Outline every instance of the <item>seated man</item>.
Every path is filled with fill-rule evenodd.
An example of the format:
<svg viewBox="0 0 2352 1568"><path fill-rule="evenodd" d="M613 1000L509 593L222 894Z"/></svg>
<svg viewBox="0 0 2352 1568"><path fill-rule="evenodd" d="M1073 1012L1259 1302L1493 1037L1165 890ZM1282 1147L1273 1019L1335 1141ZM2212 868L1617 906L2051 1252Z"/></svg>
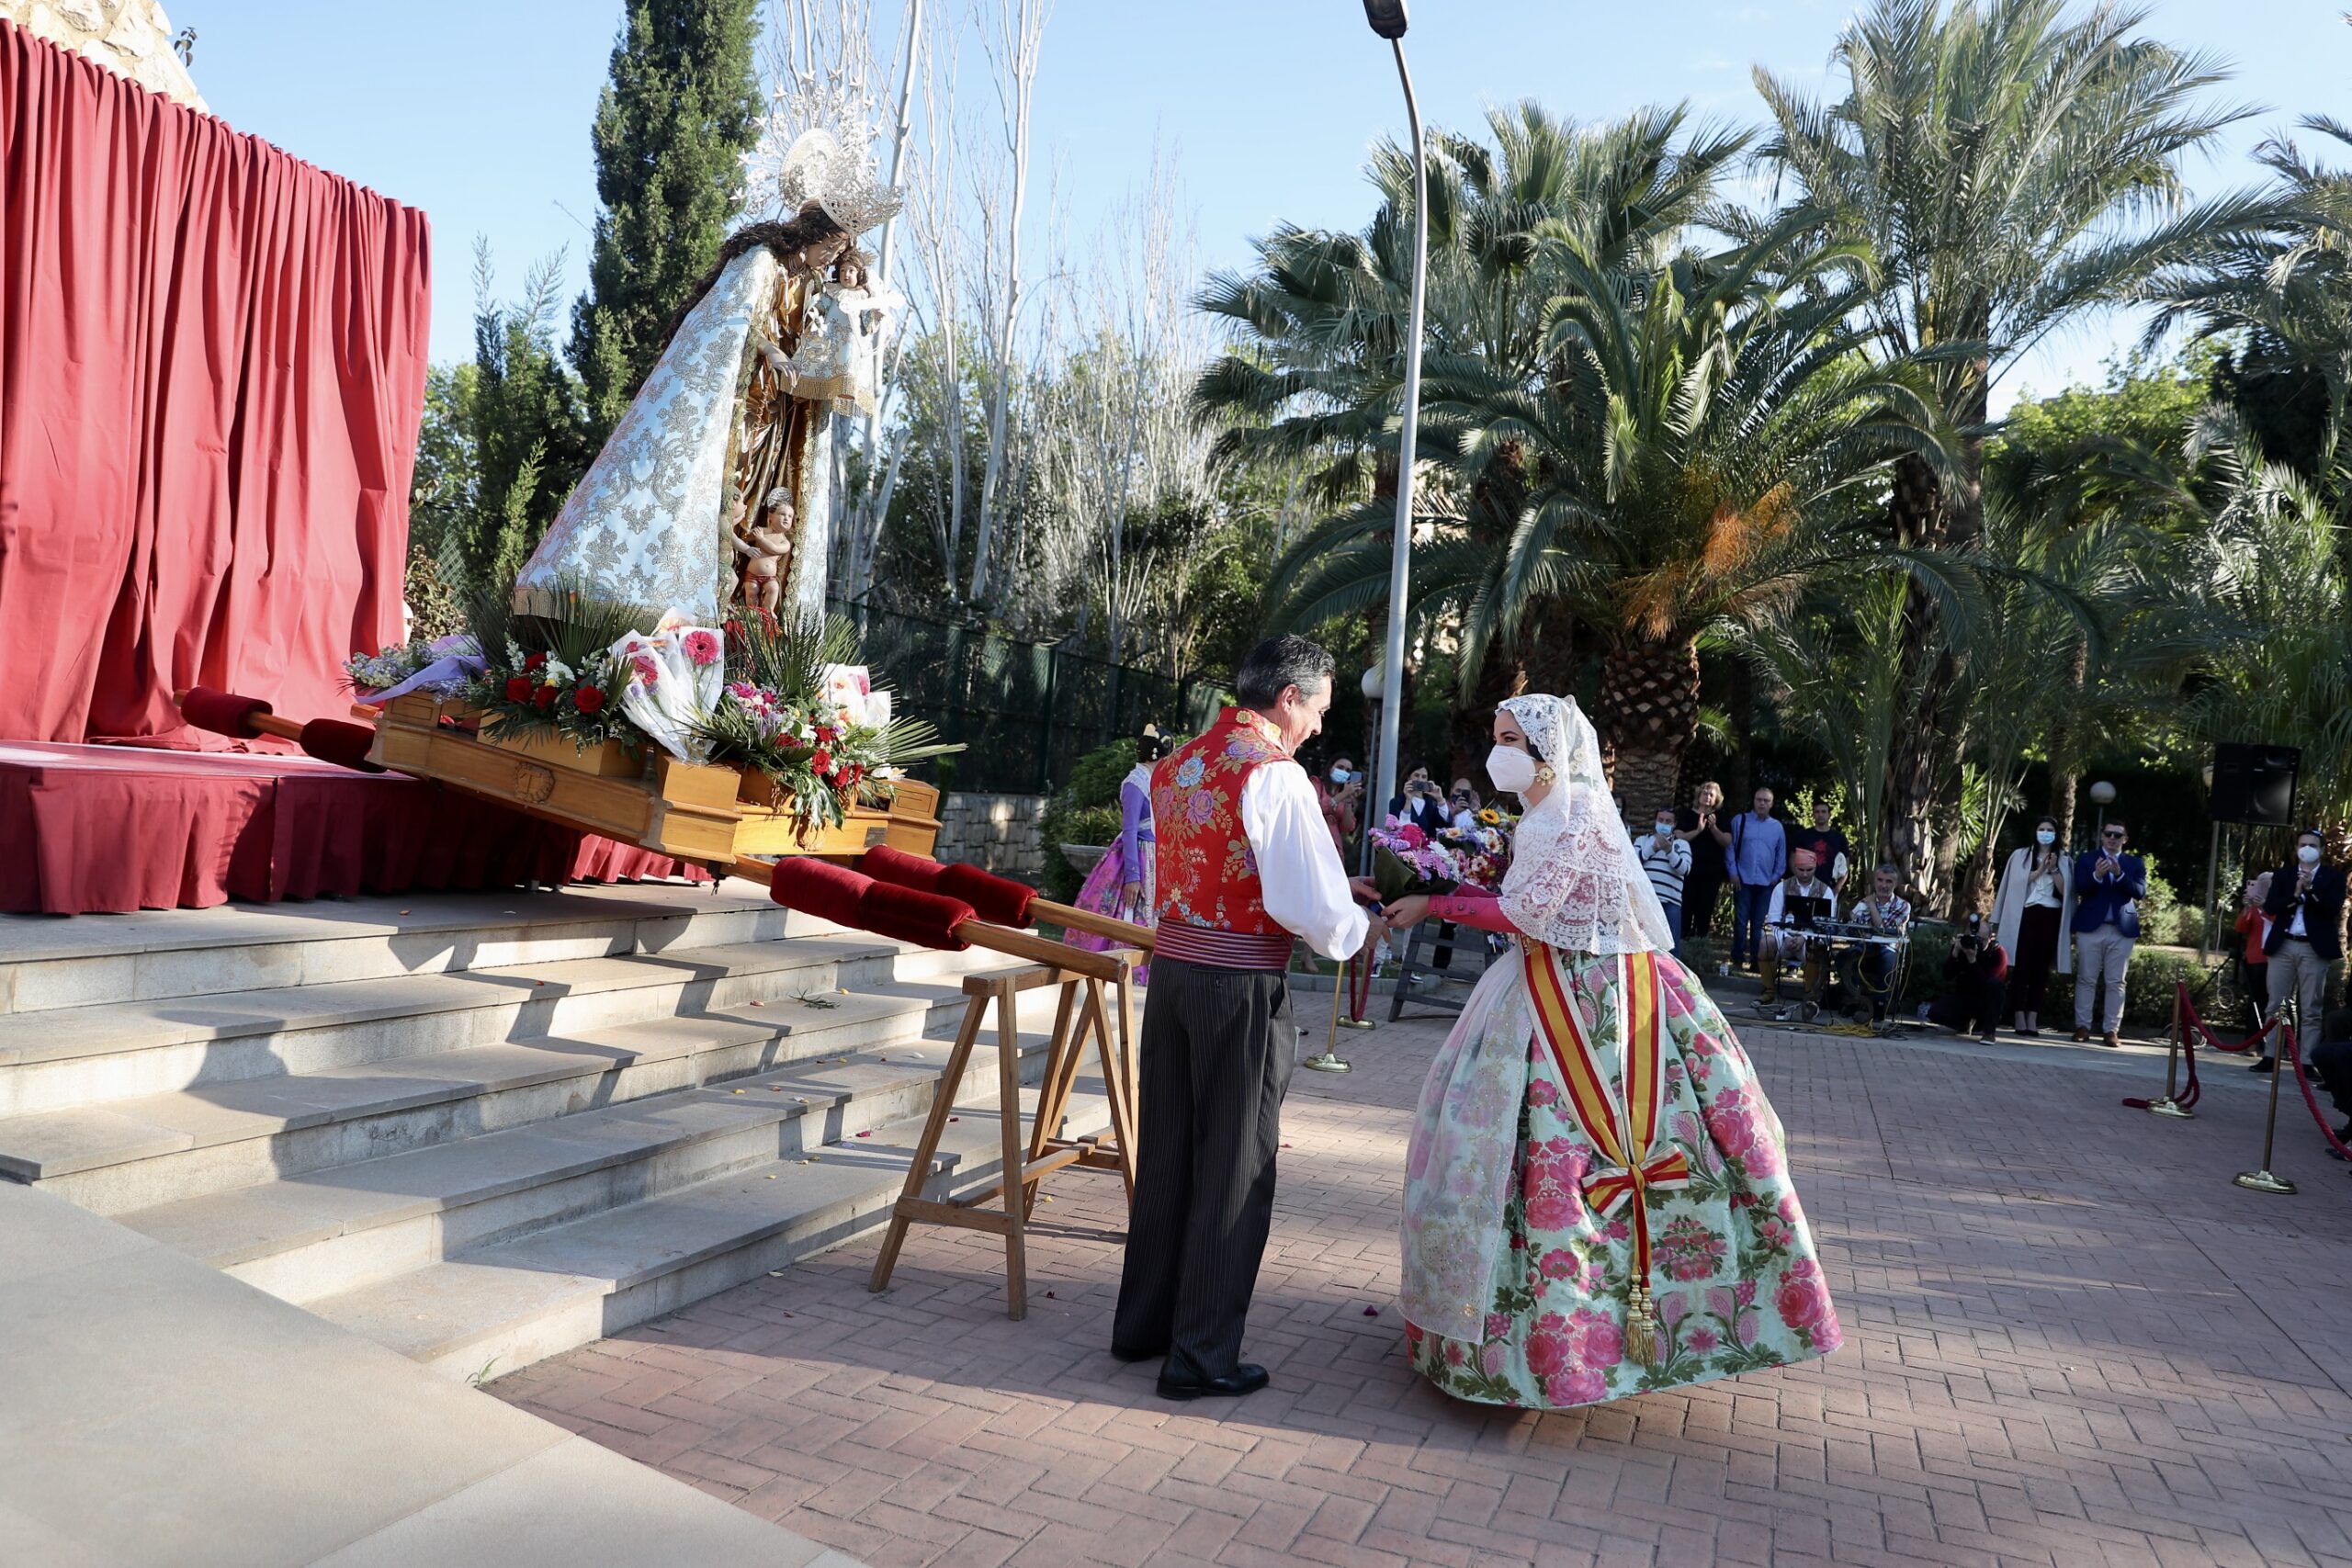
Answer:
<svg viewBox="0 0 2352 1568"><path fill-rule="evenodd" d="M1759 946L1763 987L1760 1006L1768 1010L1776 1007L1781 972L1785 962L1803 964L1803 999L1810 1011L1817 1009L1825 972L1826 947L1811 934L1816 924L1835 918L1835 893L1827 883L1819 879L1814 852L1800 848L1791 854L1792 874L1774 886L1768 903Z"/></svg>
<svg viewBox="0 0 2352 1568"><path fill-rule="evenodd" d="M1959 1033L1974 1032L1986 1042L1995 1041L2003 1006L2008 961L1996 931L1986 930L1982 914L1971 913L1964 929L1958 933L1943 964L1944 993L1923 1010L1924 1020Z"/></svg>
<svg viewBox="0 0 2352 1568"><path fill-rule="evenodd" d="M1871 894L1857 901L1851 912L1851 921L1879 934L1899 938L1905 937L1912 916L1912 907L1896 891L1900 874L1893 864L1881 864L1874 871ZM1862 985L1871 1000L1872 1021L1882 1021L1886 1018L1899 948L1873 942L1865 949L1860 964Z"/></svg>

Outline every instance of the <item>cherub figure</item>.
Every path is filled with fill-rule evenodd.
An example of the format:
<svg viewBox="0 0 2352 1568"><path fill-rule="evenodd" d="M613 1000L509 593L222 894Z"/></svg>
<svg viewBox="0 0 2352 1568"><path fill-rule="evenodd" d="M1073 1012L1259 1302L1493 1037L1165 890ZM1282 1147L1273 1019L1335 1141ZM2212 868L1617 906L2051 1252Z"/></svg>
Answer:
<svg viewBox="0 0 2352 1568"><path fill-rule="evenodd" d="M869 419L876 413L880 348L888 321L907 303L895 289L870 288L869 259L862 250L846 250L836 265L834 279L811 300L797 351L787 359L771 348L768 360L789 392L806 400L829 402L838 412L864 412Z"/></svg>
<svg viewBox="0 0 2352 1568"><path fill-rule="evenodd" d="M737 596L746 609L763 610L773 616L779 613L782 592L781 571L792 550L795 513L787 493L780 487L769 492L763 527L746 525L740 503L737 521L730 531L732 547L740 562Z"/></svg>

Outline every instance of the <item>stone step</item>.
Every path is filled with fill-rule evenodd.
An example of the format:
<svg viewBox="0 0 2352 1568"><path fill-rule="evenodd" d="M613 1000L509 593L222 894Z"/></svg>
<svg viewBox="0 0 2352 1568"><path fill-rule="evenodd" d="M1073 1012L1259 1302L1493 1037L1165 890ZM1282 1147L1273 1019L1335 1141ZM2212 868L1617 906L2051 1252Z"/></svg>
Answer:
<svg viewBox="0 0 2352 1568"><path fill-rule="evenodd" d="M911 1116L874 1129L872 1137L735 1171L515 1241L467 1252L428 1267L308 1303L309 1310L452 1377L477 1382L511 1372L854 1239L886 1224L922 1128L922 1117ZM945 1134L929 1195L942 1198L983 1190L1002 1168L995 1096L967 1091ZM1107 1129L1108 1111L1093 1075L1082 1074L1064 1125L1065 1135L1085 1137ZM1116 1182L1111 1171L1074 1171L1048 1180ZM1035 1116L1035 1094L1023 1092L1024 1118Z"/></svg>
<svg viewBox="0 0 2352 1568"><path fill-rule="evenodd" d="M638 954L562 960L516 966L326 983L176 1000L121 1002L0 1015L0 1118L114 1101L256 1078L313 1075L358 1064L431 1055L515 1041L559 1037L661 1017L767 1005L939 969L970 955L902 956L899 945L873 939L796 938L696 948L667 955Z"/></svg>
<svg viewBox="0 0 2352 1568"><path fill-rule="evenodd" d="M957 982L894 982L872 989L663 1018L556 1036L353 1065L306 1075L277 1075L0 1119L0 1176L40 1184L95 1212L111 1214L244 1187L739 1077L816 1056L888 1046L953 1022L964 1000Z"/></svg>
<svg viewBox="0 0 2352 1568"><path fill-rule="evenodd" d="M43 917L0 916L0 1015L130 1000L138 1001L636 953L820 933L834 929L779 908L757 885L731 880L722 885L647 884L364 897L84 918L65 922Z"/></svg>
<svg viewBox="0 0 2352 1568"><path fill-rule="evenodd" d="M948 1050L946 1042L910 1039L891 1047L814 1058L737 1080L726 1088L685 1090L201 1197L175 1200L117 1215L125 1225L299 1304L756 1164L799 1156L927 1110ZM1024 1034L1023 1054L1042 1058L1043 1035ZM994 1081L991 1052L972 1069Z"/></svg>

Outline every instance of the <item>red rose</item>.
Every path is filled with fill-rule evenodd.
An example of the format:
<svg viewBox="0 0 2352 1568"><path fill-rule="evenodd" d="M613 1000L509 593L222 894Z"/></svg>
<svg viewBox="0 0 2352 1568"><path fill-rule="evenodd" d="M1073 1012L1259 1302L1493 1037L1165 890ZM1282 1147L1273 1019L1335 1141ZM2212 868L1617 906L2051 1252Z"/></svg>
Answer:
<svg viewBox="0 0 2352 1568"><path fill-rule="evenodd" d="M829 774L832 770L832 761L831 755L820 744L810 756L809 764L813 772L821 776Z"/></svg>
<svg viewBox="0 0 2352 1568"><path fill-rule="evenodd" d="M526 677L518 675L509 679L505 685L505 695L509 701L521 702L530 700L534 690L534 683Z"/></svg>
<svg viewBox="0 0 2352 1568"><path fill-rule="evenodd" d="M548 656L543 652L535 652L526 658L524 667L526 671L535 671L545 665Z"/></svg>
<svg viewBox="0 0 2352 1568"><path fill-rule="evenodd" d="M605 694L596 686L584 684L577 688L574 696L575 706L582 715L592 715L601 710L605 702Z"/></svg>
<svg viewBox="0 0 2352 1568"><path fill-rule="evenodd" d="M824 726L817 726L814 731L814 739L819 745L825 746L834 743L837 738L837 733L833 728Z"/></svg>
<svg viewBox="0 0 2352 1568"><path fill-rule="evenodd" d="M537 692L534 699L537 706L543 711L551 710L557 694L557 690L553 687L542 687Z"/></svg>

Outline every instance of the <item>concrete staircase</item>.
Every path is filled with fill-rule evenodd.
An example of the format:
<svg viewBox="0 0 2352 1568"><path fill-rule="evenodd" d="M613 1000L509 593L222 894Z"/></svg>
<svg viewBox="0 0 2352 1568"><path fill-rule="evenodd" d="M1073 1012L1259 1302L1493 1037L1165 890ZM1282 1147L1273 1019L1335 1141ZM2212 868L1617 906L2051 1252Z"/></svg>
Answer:
<svg viewBox="0 0 2352 1568"><path fill-rule="evenodd" d="M58 920L0 919L0 1176L39 1186L447 1373L498 1375L774 1269L878 1224L899 1187L963 1006L962 976L997 964L993 955L933 953L805 921L738 883L717 890L646 886L439 896ZM979 1052L966 1085L972 1114L949 1126L934 1191L978 1188L997 1170L993 1053ZM1039 1075L1053 993L1031 992L1022 1039L1025 1079ZM1106 1124L1100 1098L1080 1094L1071 1125L1083 1134Z"/></svg>

